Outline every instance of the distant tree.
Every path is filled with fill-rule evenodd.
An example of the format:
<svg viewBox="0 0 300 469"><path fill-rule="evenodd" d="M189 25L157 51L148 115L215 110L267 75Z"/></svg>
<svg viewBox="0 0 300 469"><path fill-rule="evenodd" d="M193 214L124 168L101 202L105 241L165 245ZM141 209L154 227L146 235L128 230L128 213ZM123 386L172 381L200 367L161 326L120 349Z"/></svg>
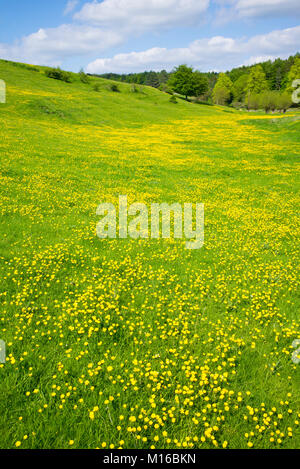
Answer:
<svg viewBox="0 0 300 469"><path fill-rule="evenodd" d="M131 88L130 88L132 93L137 93L139 92L138 88L135 83L133 83L131 84Z"/></svg>
<svg viewBox="0 0 300 469"><path fill-rule="evenodd" d="M193 78L193 68L189 67L186 65L181 65L176 67L169 80L168 84L173 91L184 96L187 100L189 96L195 96L195 82Z"/></svg>
<svg viewBox="0 0 300 469"><path fill-rule="evenodd" d="M215 87L213 91L213 95L212 96L214 105L215 104L220 105L224 105L229 102L230 98L230 93L226 88L222 87Z"/></svg>
<svg viewBox="0 0 300 469"><path fill-rule="evenodd" d="M228 75L224 74L225 73L220 73L212 94L214 104L223 105L227 104L231 101L232 95L232 87L233 85L231 80Z"/></svg>
<svg viewBox="0 0 300 469"><path fill-rule="evenodd" d="M285 63L286 62L279 58L272 62L271 61L270 70L271 68L270 73L266 75L269 82L270 87L272 90L276 90L278 91L282 89L285 72Z"/></svg>
<svg viewBox="0 0 300 469"><path fill-rule="evenodd" d="M169 83L163 83L159 86L159 90L166 93L171 94L172 94L172 91L169 85L167 84Z"/></svg>
<svg viewBox="0 0 300 469"><path fill-rule="evenodd" d="M162 84L166 84L168 82L169 76L169 75L166 70L162 70L162 71L158 73L158 78L160 85Z"/></svg>
<svg viewBox="0 0 300 469"><path fill-rule="evenodd" d="M279 94L277 98L277 109L285 113L291 106L292 104L291 94L287 92L282 92L284 93Z"/></svg>
<svg viewBox="0 0 300 469"><path fill-rule="evenodd" d="M288 91L291 95L295 89L295 88L292 87L293 82L297 79L300 79L300 57L297 57L294 62L288 74L287 79L287 93Z"/></svg>
<svg viewBox="0 0 300 469"><path fill-rule="evenodd" d="M260 108L261 102L261 97L259 94L251 93L253 94L249 94L246 98L246 103L248 110L252 109L253 110L257 110Z"/></svg>
<svg viewBox="0 0 300 469"><path fill-rule="evenodd" d="M269 89L268 82L267 82L265 74L261 65L257 65L253 67L252 67L249 74L245 90L246 92L246 97L250 94L258 94L268 90Z"/></svg>
<svg viewBox="0 0 300 469"><path fill-rule="evenodd" d="M155 87L153 88L158 88L160 84L157 74L156 72L150 71L148 74L145 84L148 86Z"/></svg>
<svg viewBox="0 0 300 469"><path fill-rule="evenodd" d="M266 91L260 94L260 107L264 109L266 113L270 112L272 110L273 112L276 108L277 102L277 93L273 91Z"/></svg>
<svg viewBox="0 0 300 469"><path fill-rule="evenodd" d="M299 53L284 60L280 59L270 60L263 62L260 65L264 73L268 85L268 89L280 91L287 88L288 82L288 74L296 59L300 58L300 54ZM144 85L149 78L149 74L156 75L156 79L150 85L154 84L157 88L157 80L160 85L166 83L171 74L164 70L158 72L153 72L146 71L141 73L119 74L109 73L97 76L117 81L140 84ZM252 66L243 66L241 67L235 68L225 74L231 79L234 84L242 75L250 75L250 73L254 67ZM218 78L219 73L213 72L208 72L204 75L208 78L209 84L209 90L206 94L206 98L209 99ZM245 85L244 92L246 96L246 87ZM233 98L236 102L236 97Z"/></svg>
<svg viewBox="0 0 300 469"><path fill-rule="evenodd" d="M79 77L81 82L85 84L88 84L90 81L89 77L85 73L82 67L79 72Z"/></svg>
<svg viewBox="0 0 300 469"><path fill-rule="evenodd" d="M194 96L197 97L204 95L208 90L209 86L208 80L205 74L202 73L198 71L194 71L193 74L192 78L194 89Z"/></svg>
<svg viewBox="0 0 300 469"><path fill-rule="evenodd" d="M235 102L240 102L240 103L244 102L245 98L246 88L248 80L248 74L243 74L233 83L232 90L233 98Z"/></svg>

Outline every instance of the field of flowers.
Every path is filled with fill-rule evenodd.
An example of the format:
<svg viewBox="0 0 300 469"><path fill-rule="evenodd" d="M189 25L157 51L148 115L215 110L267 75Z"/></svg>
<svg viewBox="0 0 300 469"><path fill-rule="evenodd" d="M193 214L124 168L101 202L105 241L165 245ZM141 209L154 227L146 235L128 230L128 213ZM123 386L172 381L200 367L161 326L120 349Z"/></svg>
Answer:
<svg viewBox="0 0 300 469"><path fill-rule="evenodd" d="M169 96L147 87L132 94L130 85L120 84L120 94L109 91L105 80L99 80L100 92L96 93L90 85L61 83L34 72L0 61L0 77L7 83L7 104L0 104L1 215L0 260L0 338L6 342L8 360L0 366L0 448L300 448L300 365L292 361L293 341L300 338L299 311L299 194L300 113L288 112L288 117L240 112L224 108L191 104L180 100L176 105L169 102ZM101 202L118 203L119 194L127 194L129 202L200 202L205 204L205 247L195 251L186 251L184 240L101 240L96 237L97 207Z"/></svg>

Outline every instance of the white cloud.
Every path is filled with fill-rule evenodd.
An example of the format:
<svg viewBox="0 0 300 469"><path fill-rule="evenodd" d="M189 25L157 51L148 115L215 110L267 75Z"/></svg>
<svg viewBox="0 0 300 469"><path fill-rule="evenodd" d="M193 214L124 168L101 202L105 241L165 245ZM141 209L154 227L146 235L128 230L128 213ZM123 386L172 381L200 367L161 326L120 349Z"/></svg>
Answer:
<svg viewBox="0 0 300 469"><path fill-rule="evenodd" d="M66 5L64 12L64 15L67 15L74 11L77 6L79 2L78 0L69 0Z"/></svg>
<svg viewBox="0 0 300 469"><path fill-rule="evenodd" d="M278 56L266 55L262 55L260 56L252 56L243 62L245 63L241 64L247 66L271 60L272 61L276 59L277 57Z"/></svg>
<svg viewBox="0 0 300 469"><path fill-rule="evenodd" d="M279 17L288 17L295 18L300 17L300 5L299 0L213 0L221 7L217 11L216 20L217 24L232 21L255 18L260 18L267 19Z"/></svg>
<svg viewBox="0 0 300 469"><path fill-rule="evenodd" d="M85 56L93 56L98 57L106 51L125 42L125 40L149 32L154 33L166 28L185 27L191 24L198 24L203 19L211 0L104 0L86 2L80 11L73 15L73 23L61 25L55 28L43 28L34 33L24 37L12 44L0 44L0 56L7 59L49 65L62 65L65 60ZM126 54L119 54L111 58L97 59L88 66L88 71L128 71L149 68L171 67L179 63L187 62L203 69L222 68L252 60L260 56L275 56L296 51L293 31L298 28L291 29L256 37L251 40L226 38L217 36L212 38L195 41L187 47L168 49L155 47L143 52L133 52ZM298 0L214 0L224 12L223 18L234 14L244 18L255 15L270 14L299 11ZM69 0L66 4L65 14L69 14L79 4L78 0Z"/></svg>
<svg viewBox="0 0 300 469"><path fill-rule="evenodd" d="M209 0L105 0L101 3L94 1L93 3L87 2L79 12L74 15L75 21L71 24L64 24L54 28L42 29L21 39L13 44L0 44L0 53L3 58L19 61L49 65L59 65L69 58L86 55L94 53L98 54L112 47L119 45L129 37L133 37L146 31L154 31L163 27L169 27L177 25L185 26L197 20L198 21L209 5ZM64 13L69 14L78 4L78 0L68 0Z"/></svg>
<svg viewBox="0 0 300 469"><path fill-rule="evenodd" d="M111 31L105 31L91 26L81 25L72 25L66 24L55 28L41 29L37 32L23 38L12 45L0 44L0 52L2 58L18 61L23 61L48 65L60 65L63 60L70 57L87 55L93 52L99 52L122 43L122 38L117 32Z"/></svg>
<svg viewBox="0 0 300 469"><path fill-rule="evenodd" d="M115 28L117 27L127 31L152 31L156 28L189 25L198 22L203 16L209 5L210 0L105 0L100 3L95 1L91 3L86 3L80 11L74 15L74 19L92 24Z"/></svg>
<svg viewBox="0 0 300 469"><path fill-rule="evenodd" d="M118 54L111 58L100 58L90 63L87 67L88 73L123 72L128 72L148 70L152 69L157 70L164 68L170 69L175 65L186 63L194 66L204 71L216 69L221 70L226 70L232 67L241 65L246 59L249 63L255 63L258 56L263 57L270 57L274 58L280 56L284 57L297 52L300 42L300 25L298 27L275 31L268 34L255 36L249 39L236 39L217 36L212 38L202 39L192 42L187 48L176 48L172 49L162 48L153 48L140 52L131 52L127 54Z"/></svg>
<svg viewBox="0 0 300 469"><path fill-rule="evenodd" d="M235 5L235 9L240 17L277 16L290 15L295 16L299 16L300 12L300 5L299 0L238 0Z"/></svg>

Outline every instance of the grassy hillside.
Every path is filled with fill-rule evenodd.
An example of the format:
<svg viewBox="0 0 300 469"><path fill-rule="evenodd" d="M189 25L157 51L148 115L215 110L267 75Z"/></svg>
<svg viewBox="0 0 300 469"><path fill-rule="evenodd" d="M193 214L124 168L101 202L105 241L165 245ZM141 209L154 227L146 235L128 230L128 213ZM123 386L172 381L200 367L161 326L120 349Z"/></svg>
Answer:
<svg viewBox="0 0 300 469"><path fill-rule="evenodd" d="M93 78L89 85L81 83L76 74L70 84L47 78L40 66L37 71L0 61L0 78L7 83L7 104L0 104L1 211L0 264L0 336L7 344L7 362L0 366L1 448L215 448L294 448L300 445L300 365L292 362L293 340L300 339L298 290L299 176L297 160L300 148L300 114L290 113L288 117L239 112L226 108L195 105L179 100L178 104L169 103L169 96L146 86L133 93L129 84L118 84L120 93L110 91L110 81ZM184 240L99 240L96 235L96 209L100 202L118 203L119 194L127 194L130 202L205 202L205 246L197 251L186 250ZM100 90L95 92L92 85L98 82Z"/></svg>

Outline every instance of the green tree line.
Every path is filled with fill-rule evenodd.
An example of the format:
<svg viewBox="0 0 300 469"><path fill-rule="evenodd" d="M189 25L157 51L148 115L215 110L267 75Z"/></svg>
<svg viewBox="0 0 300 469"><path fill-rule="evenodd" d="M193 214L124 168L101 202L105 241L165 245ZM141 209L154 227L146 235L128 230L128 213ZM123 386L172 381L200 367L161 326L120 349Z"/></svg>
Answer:
<svg viewBox="0 0 300 469"><path fill-rule="evenodd" d="M214 72L202 73L183 64L170 72L163 70L158 72L152 71L147 71L140 73L122 74L108 73L96 76L123 82L151 86L166 92L180 94L186 98L190 97L199 98L204 101L222 105L232 105L236 107L245 107L249 109L257 109L262 108L266 110L278 109L284 111L291 105L292 83L293 79L300 78L300 54L299 53L286 59L269 60L255 65L238 67L224 73L218 73Z"/></svg>

